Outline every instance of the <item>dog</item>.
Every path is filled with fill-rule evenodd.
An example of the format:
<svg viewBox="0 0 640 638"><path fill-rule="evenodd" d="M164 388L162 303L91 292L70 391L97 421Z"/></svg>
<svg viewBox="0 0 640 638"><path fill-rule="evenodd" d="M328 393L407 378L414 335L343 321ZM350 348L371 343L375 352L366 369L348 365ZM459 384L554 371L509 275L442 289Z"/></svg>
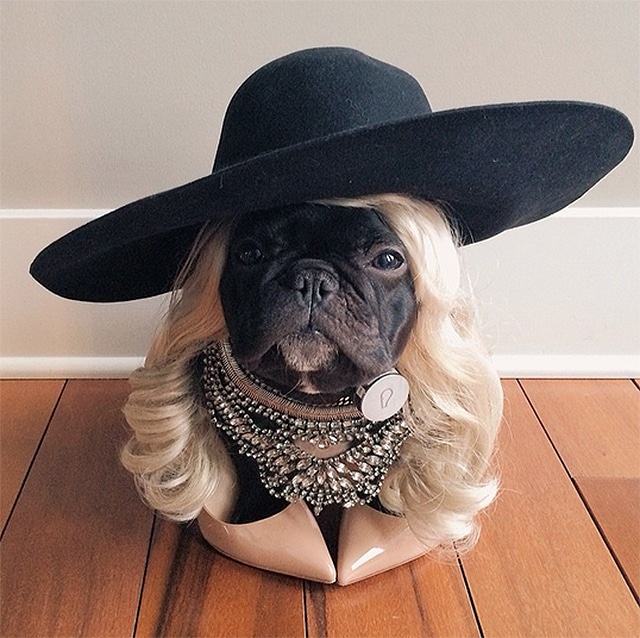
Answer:
<svg viewBox="0 0 640 638"><path fill-rule="evenodd" d="M134 434L121 456L148 504L176 521L198 518L203 535L218 550L248 564L321 582L348 584L403 563L439 546L471 547L477 538L476 514L494 499L498 483L487 473L502 408L499 379L479 341L471 303L461 287L456 240L443 208L396 193L369 197L301 203L239 215L231 223L204 227L177 281L167 316L143 367L134 374L125 414ZM409 400L381 418L364 417L364 403L371 384L398 375L409 388ZM314 547L310 558L291 560L292 545Z"/></svg>
<svg viewBox="0 0 640 638"><path fill-rule="evenodd" d="M395 366L416 320L417 306L404 246L379 214L371 209L350 210L339 207L308 204L275 209L262 213L244 215L237 223L230 239L229 252L221 280L220 295L234 355L241 365L256 375L305 400L313 393L319 401L323 395L336 396L366 383Z"/></svg>
<svg viewBox="0 0 640 638"><path fill-rule="evenodd" d="M289 397L308 404L329 404L394 368L405 346L417 317L417 305L405 247L378 212L369 208L351 209L335 206L305 204L274 209L240 217L230 236L227 257L220 283L220 297L234 357L243 368ZM235 469L239 497L230 520L238 524L264 519L282 510L286 504L271 496L256 477L250 461L236 454ZM309 454L318 454L319 450L307 445ZM344 451L345 447L336 446L334 452Z"/></svg>

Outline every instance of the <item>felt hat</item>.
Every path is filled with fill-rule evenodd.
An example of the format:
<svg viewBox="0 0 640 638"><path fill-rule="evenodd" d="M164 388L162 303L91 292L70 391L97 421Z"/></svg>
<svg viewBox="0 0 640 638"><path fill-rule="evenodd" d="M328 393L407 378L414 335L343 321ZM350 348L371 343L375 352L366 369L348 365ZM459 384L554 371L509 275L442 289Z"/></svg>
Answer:
<svg viewBox="0 0 640 638"><path fill-rule="evenodd" d="M321 199L393 192L444 202L451 221L465 243L476 242L552 214L577 199L623 159L633 143L633 129L624 114L603 105L563 101L498 104L433 112L419 83L405 71L348 48L316 48L296 52L270 62L252 74L238 89L227 108L212 173L187 184L132 202L82 226L45 248L32 263L31 273L42 285L59 295L76 300L111 302L142 298L168 291L203 223L290 204Z"/></svg>

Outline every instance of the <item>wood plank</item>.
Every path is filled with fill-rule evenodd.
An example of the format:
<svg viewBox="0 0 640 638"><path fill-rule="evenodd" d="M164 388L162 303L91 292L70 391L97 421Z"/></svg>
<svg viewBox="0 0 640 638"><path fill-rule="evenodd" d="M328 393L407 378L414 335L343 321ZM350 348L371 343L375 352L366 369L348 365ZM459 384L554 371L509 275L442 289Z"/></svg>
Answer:
<svg viewBox="0 0 640 638"><path fill-rule="evenodd" d="M505 385L506 405L506 424L501 433L500 465L503 477L503 487L497 503L484 522L484 528L477 548L462 560L484 634L492 636L636 636L640 631L640 616L634 599L608 550L516 381L506 381Z"/></svg>
<svg viewBox="0 0 640 638"><path fill-rule="evenodd" d="M0 530L4 530L8 518L57 401L64 385L64 380L0 380L0 466L1 470L0 511Z"/></svg>
<svg viewBox="0 0 640 638"><path fill-rule="evenodd" d="M141 604L136 636L160 637L165 636L304 636L302 581L242 565L219 554L202 539L195 523L189 526L179 525L163 520L157 520Z"/></svg>
<svg viewBox="0 0 640 638"><path fill-rule="evenodd" d="M131 481L119 465L116 455L126 434L120 410L128 388L125 381L69 381L65 389L10 521L0 548L2 563L1 604L1 636L124 636L132 634L145 564L153 516L140 503Z"/></svg>
<svg viewBox="0 0 640 638"><path fill-rule="evenodd" d="M471 606L458 564L437 562L427 556L369 579L345 587L308 583L306 587L308 634L310 638L338 637L343 638L411 636L477 636L478 632Z"/></svg>
<svg viewBox="0 0 640 638"><path fill-rule="evenodd" d="M576 481L584 498L629 581L634 589L636 596L640 596L640 479L577 478Z"/></svg>
<svg viewBox="0 0 640 638"><path fill-rule="evenodd" d="M640 477L640 393L631 380L604 380L582 379L578 380L523 380L522 385L551 439L573 477Z"/></svg>

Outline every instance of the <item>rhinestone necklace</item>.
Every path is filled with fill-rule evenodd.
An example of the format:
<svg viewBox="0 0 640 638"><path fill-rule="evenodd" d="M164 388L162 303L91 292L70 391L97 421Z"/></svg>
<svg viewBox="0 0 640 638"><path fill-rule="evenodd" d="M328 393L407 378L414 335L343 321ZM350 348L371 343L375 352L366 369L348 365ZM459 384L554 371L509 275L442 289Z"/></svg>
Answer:
<svg viewBox="0 0 640 638"><path fill-rule="evenodd" d="M399 455L401 445L411 432L400 413L380 422L373 422L364 418L350 397L344 397L332 405L316 405L303 403L284 396L241 368L232 356L229 342L210 345L204 352L202 383L206 407L213 424L237 444L239 453L253 459L257 464L261 481L271 495L291 502L301 499L308 503L317 515L328 504L339 504L345 507L368 503L378 494L386 474ZM347 444L349 448L334 456L321 458L301 449L297 442L307 442L323 450L337 444Z"/></svg>

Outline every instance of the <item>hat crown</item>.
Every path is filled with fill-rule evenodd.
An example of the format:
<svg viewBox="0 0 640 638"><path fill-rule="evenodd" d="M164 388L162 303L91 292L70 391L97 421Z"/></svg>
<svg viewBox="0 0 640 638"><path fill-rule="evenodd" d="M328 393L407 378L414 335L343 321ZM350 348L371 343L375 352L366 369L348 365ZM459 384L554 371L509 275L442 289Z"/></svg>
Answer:
<svg viewBox="0 0 640 638"><path fill-rule="evenodd" d="M269 152L365 127L422 116L431 112L429 102L417 81L405 71L348 48L317 48L300 51L275 60L257 70L239 88L231 100L226 113L214 165L215 171Z"/></svg>

